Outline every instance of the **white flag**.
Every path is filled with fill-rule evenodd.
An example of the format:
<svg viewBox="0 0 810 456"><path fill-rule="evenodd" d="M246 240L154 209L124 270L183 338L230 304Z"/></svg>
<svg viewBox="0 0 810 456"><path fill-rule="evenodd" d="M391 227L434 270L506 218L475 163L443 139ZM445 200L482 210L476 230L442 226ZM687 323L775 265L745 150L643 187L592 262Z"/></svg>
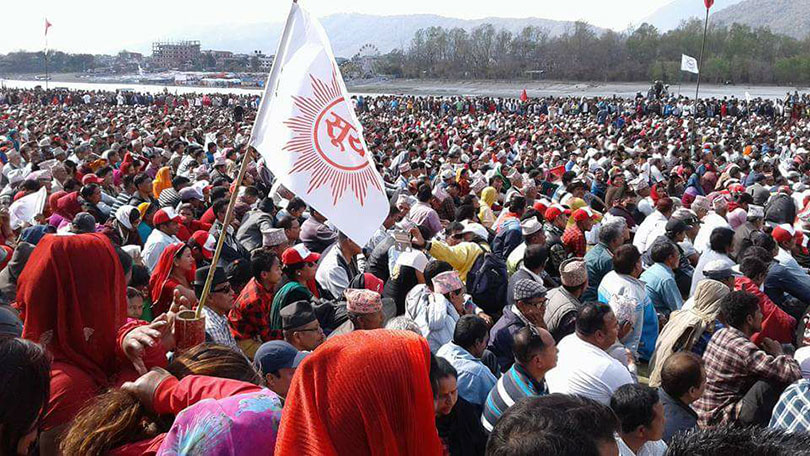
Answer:
<svg viewBox="0 0 810 456"><path fill-rule="evenodd" d="M752 97L748 91L745 92L746 101L749 103L752 101Z"/></svg>
<svg viewBox="0 0 810 456"><path fill-rule="evenodd" d="M698 64L697 60L694 58L684 54L682 54L681 70L697 74L699 73Z"/></svg>
<svg viewBox="0 0 810 456"><path fill-rule="evenodd" d="M264 157L268 167L283 185L324 215L340 230L360 246L365 245L387 216L389 205L383 182L374 165L363 138L361 125L357 119L326 34L320 22L297 4L293 2L265 89L253 128L251 144Z"/></svg>
<svg viewBox="0 0 810 456"><path fill-rule="evenodd" d="M12 203L9 209L10 220L10 227L15 230L27 223L31 225L36 224L35 217L43 212L47 197L47 189L43 186L36 192L23 197Z"/></svg>

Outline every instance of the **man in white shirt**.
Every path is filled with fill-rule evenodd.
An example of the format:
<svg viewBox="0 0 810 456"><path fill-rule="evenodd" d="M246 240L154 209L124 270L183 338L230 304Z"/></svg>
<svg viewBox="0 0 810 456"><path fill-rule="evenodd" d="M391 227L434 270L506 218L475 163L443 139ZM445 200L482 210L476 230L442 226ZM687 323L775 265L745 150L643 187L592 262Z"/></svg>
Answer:
<svg viewBox="0 0 810 456"><path fill-rule="evenodd" d="M713 203L714 210L709 212L702 220L702 225L694 241L694 247L700 254L710 249L710 237L715 228L723 227L726 228L732 228L725 217L727 213L727 200L721 196L716 198Z"/></svg>
<svg viewBox="0 0 810 456"><path fill-rule="evenodd" d="M657 390L646 385L628 384L619 388L614 394L610 401L610 405L620 422L619 431L616 436L620 456L662 456L666 453L667 445L662 439L664 434L666 420L663 405L660 400Z"/></svg>
<svg viewBox="0 0 810 456"><path fill-rule="evenodd" d="M175 236L178 232L181 218L170 206L159 210L154 214L153 219L154 228L145 243L142 255L144 263L148 268L151 273L157 264L161 254L168 245L178 242L182 242Z"/></svg>
<svg viewBox="0 0 810 456"><path fill-rule="evenodd" d="M658 236L665 231L666 224L673 211L673 203L671 198L667 197L661 197L655 205L656 209L653 213L646 217L638 227L633 240L633 245L636 246L641 254L645 253L647 249Z"/></svg>
<svg viewBox="0 0 810 456"><path fill-rule="evenodd" d="M546 379L550 393L574 394L589 398L606 405L609 404L611 396L620 386L634 382L629 372L620 362L609 355L606 350L617 341L619 331L618 320L609 305L601 303L587 303L579 310L576 323L576 332L562 339L558 345L558 366L547 373Z"/></svg>
<svg viewBox="0 0 810 456"><path fill-rule="evenodd" d="M340 232L336 243L323 252L321 259L318 265L315 278L321 288L331 294L331 299L342 299L344 289L348 287L351 281L359 272L356 259L355 257L362 252L361 248L344 234Z"/></svg>

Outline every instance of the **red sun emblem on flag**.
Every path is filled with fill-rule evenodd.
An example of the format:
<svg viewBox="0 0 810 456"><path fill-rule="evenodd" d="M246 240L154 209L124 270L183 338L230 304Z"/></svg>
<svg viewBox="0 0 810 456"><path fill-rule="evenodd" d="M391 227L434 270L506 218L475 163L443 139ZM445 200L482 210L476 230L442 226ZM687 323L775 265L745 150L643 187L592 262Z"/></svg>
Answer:
<svg viewBox="0 0 810 456"><path fill-rule="evenodd" d="M350 107L337 81L337 75L333 68L332 81L327 84L311 75L312 97L293 96L294 105L300 113L284 122L295 134L282 149L297 155L289 173L310 172L310 180L307 194L327 183L330 187L334 205L349 188L362 207L366 199L369 185L383 192L373 167L370 162L358 131L351 122Z"/></svg>

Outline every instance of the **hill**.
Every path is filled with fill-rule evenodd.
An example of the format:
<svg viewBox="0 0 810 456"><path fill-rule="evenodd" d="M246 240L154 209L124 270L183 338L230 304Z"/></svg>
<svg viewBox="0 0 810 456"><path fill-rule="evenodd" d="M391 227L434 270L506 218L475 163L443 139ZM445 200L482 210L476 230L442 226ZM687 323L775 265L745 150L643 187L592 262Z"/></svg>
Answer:
<svg viewBox="0 0 810 456"><path fill-rule="evenodd" d="M425 14L413 15L380 16L360 14L337 14L320 19L330 38L335 55L339 57L352 57L366 44L375 45L381 53L386 53L396 48L407 48L416 31L421 28L436 26L447 28L461 27L469 31L477 26L488 23L493 25L496 30L504 29L516 34L529 25L546 30L550 37L558 36L573 26L573 22L552 20L539 18L498 18L494 17L472 20L468 20ZM166 38L173 39L199 39L203 49L229 50L240 53L249 53L255 50L261 50L269 54L274 54L283 28L283 23L257 23L253 24L234 24L218 27L189 27L179 30ZM151 48L150 44L145 43L137 49L147 52Z"/></svg>
<svg viewBox="0 0 810 456"><path fill-rule="evenodd" d="M665 32L676 28L681 22L689 19L695 17L703 19L706 11L703 2L699 0L673 0L639 22L654 25L661 32ZM716 0L711 13L717 13L741 2L743 0Z"/></svg>
<svg viewBox="0 0 810 456"><path fill-rule="evenodd" d="M725 24L739 23L748 25L752 27L768 27L774 33L787 35L799 39L804 39L810 31L810 0L746 0L734 6L717 12L710 17L713 22Z"/></svg>

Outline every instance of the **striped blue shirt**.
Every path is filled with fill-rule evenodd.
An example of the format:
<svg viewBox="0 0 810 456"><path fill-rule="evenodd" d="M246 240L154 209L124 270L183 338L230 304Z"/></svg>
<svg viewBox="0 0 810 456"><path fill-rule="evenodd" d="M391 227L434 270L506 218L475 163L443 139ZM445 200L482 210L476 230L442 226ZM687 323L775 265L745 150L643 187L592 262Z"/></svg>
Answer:
<svg viewBox="0 0 810 456"><path fill-rule="evenodd" d="M497 382L495 386L490 392L484 405L483 412L481 419L484 427L487 432L491 432L496 422L505 411L519 400L526 397L540 396L548 394L548 389L545 382L539 383L529 376L519 364L515 363Z"/></svg>

